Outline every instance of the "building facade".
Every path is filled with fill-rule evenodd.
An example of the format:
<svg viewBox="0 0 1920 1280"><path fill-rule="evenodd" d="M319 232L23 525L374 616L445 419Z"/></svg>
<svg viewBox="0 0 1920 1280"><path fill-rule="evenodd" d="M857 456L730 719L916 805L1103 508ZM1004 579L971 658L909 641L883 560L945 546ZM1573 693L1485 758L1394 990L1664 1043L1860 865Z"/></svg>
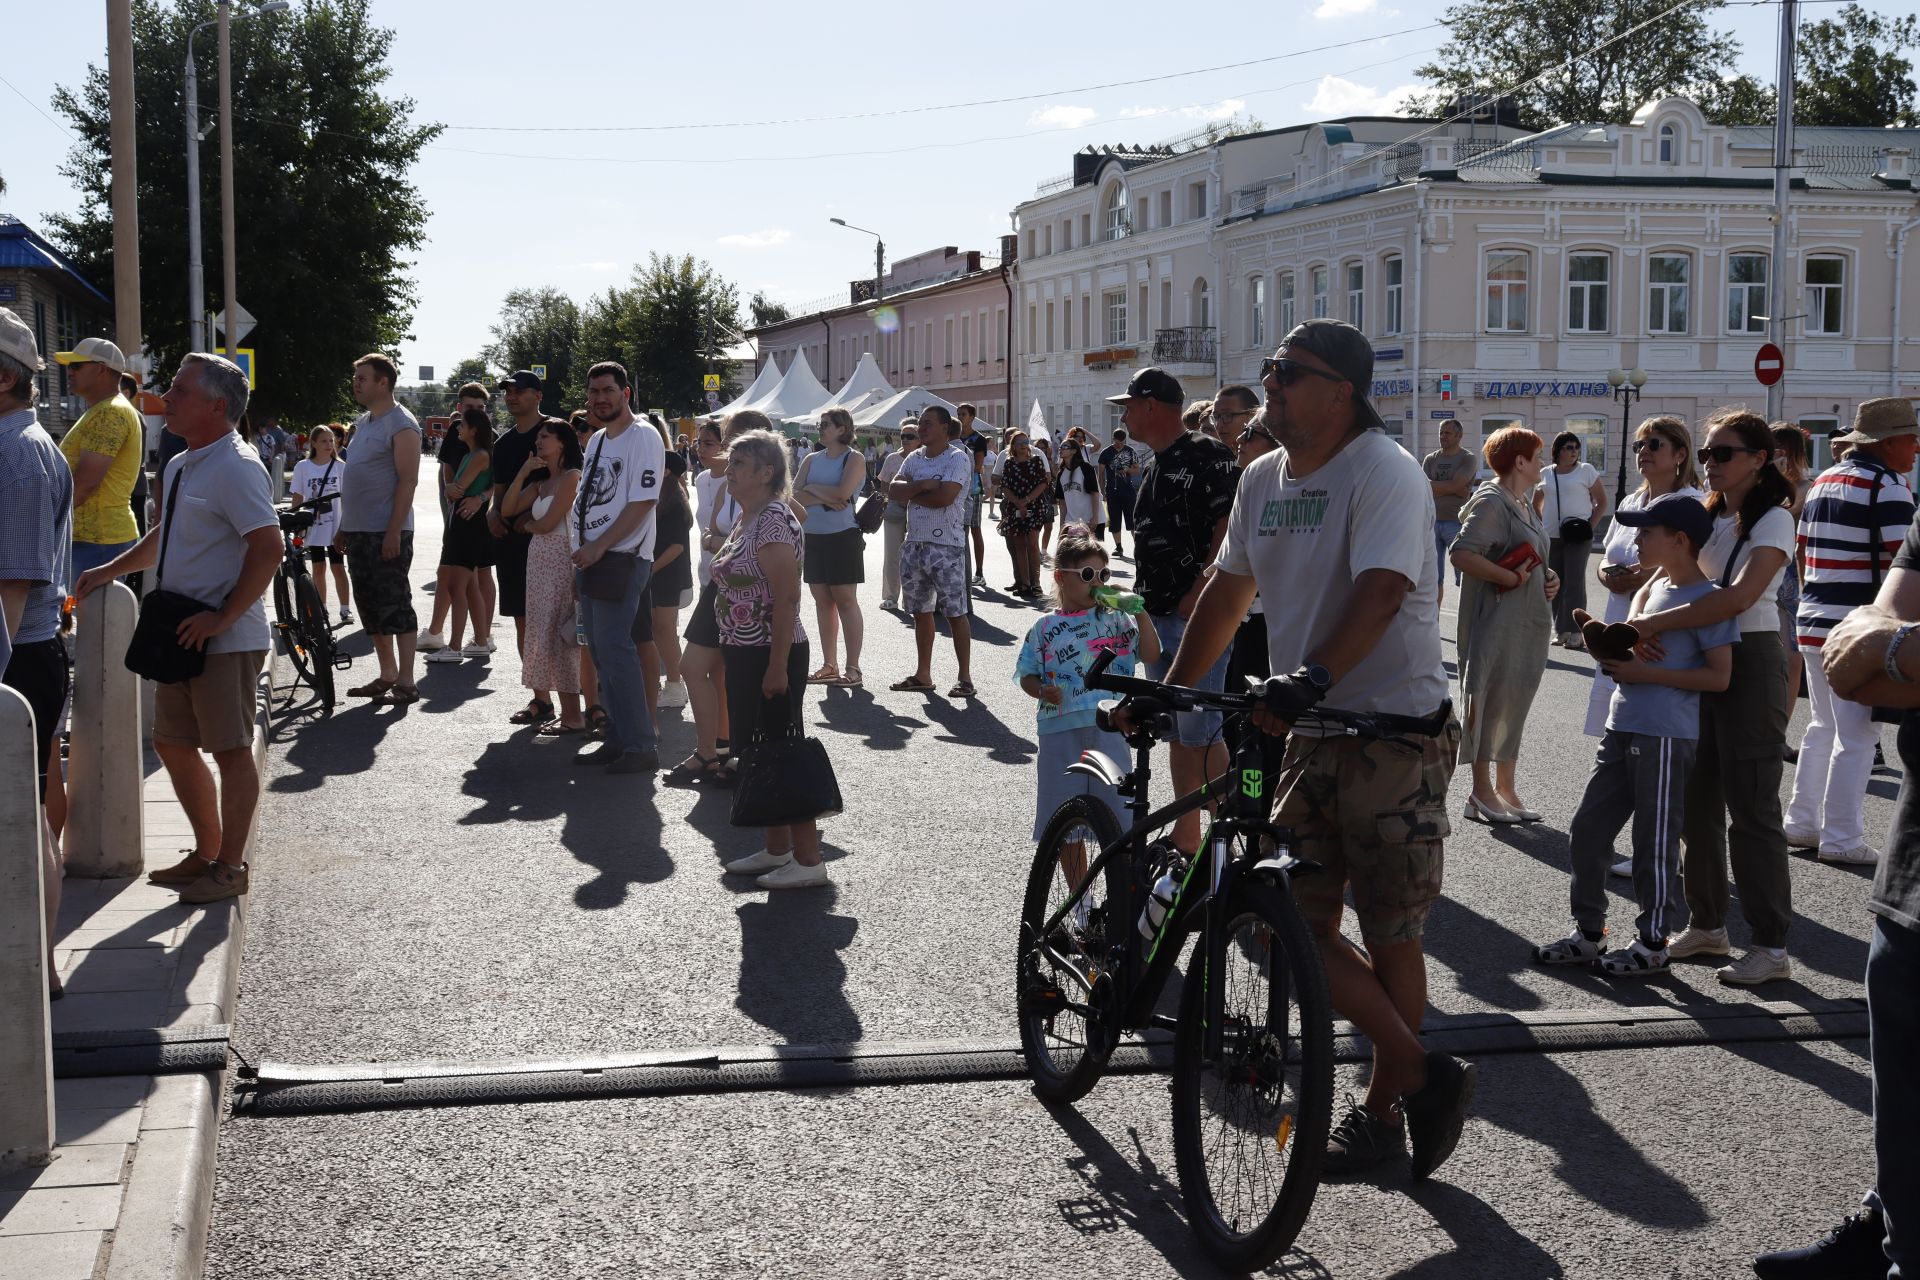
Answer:
<svg viewBox="0 0 1920 1280"><path fill-rule="evenodd" d="M87 280L73 261L16 218L0 214L0 305L14 311L33 331L47 368L39 376L39 421L54 437L61 437L86 408L68 385L66 369L52 359L53 352L72 349L82 337L113 335L113 307L111 299Z"/></svg>

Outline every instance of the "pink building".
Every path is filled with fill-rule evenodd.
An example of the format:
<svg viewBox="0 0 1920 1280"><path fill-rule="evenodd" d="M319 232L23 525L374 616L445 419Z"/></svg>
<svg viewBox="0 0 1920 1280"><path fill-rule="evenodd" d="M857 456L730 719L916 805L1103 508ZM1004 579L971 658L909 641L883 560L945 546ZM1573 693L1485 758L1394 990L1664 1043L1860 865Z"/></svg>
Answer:
<svg viewBox="0 0 1920 1280"><path fill-rule="evenodd" d="M813 309L783 322L748 331L757 348L756 372L772 359L784 370L798 350L830 392L843 386L865 353L870 352L896 391L918 385L953 403L973 402L984 420L995 425L1006 425L1012 396L1010 309L1014 237L1002 237L999 257L948 246L894 262L876 302L871 278L849 283L847 305Z"/></svg>

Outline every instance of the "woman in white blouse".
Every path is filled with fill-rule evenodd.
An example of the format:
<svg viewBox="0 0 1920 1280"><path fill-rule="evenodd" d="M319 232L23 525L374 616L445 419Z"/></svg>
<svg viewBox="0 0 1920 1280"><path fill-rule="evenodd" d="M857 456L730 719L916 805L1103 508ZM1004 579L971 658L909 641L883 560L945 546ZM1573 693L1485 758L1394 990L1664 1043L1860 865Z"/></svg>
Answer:
<svg viewBox="0 0 1920 1280"><path fill-rule="evenodd" d="M1534 506L1549 536L1548 567L1558 575L1564 587L1554 599L1554 628L1558 644L1574 649L1584 648L1579 628L1573 620L1573 610L1586 607L1586 566L1597 524L1607 512L1608 502L1604 485L1595 468L1581 459L1581 438L1570 432L1562 432L1553 440L1553 466L1544 473L1534 495Z"/></svg>

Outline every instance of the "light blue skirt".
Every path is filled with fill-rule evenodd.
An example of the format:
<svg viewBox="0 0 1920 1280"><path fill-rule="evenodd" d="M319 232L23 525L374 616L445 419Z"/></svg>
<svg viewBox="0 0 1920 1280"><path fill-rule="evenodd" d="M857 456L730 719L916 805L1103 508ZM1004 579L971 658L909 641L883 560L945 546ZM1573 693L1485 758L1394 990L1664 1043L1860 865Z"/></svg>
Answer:
<svg viewBox="0 0 1920 1280"><path fill-rule="evenodd" d="M1116 789L1087 774L1065 772L1088 749L1100 750L1123 770L1127 768L1130 756L1126 743L1119 735L1102 731L1096 725L1039 733L1037 758L1038 778L1036 820L1032 839L1038 842L1055 810L1073 796L1093 796L1109 806L1122 830L1127 826L1128 816Z"/></svg>

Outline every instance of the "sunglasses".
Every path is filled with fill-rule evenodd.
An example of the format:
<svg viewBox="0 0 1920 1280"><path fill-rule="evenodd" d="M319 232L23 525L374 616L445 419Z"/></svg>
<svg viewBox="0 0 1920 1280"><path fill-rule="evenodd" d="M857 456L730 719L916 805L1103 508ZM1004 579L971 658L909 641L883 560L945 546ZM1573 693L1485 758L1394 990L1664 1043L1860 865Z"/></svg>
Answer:
<svg viewBox="0 0 1920 1280"><path fill-rule="evenodd" d="M1280 358L1267 358L1262 361L1260 375L1262 383L1271 382L1283 389L1294 384L1303 376L1313 376L1336 382L1348 381L1339 374L1305 365L1296 361Z"/></svg>
<svg viewBox="0 0 1920 1280"><path fill-rule="evenodd" d="M1667 441L1659 437L1652 437L1634 441L1631 446L1632 451L1637 454L1643 452L1655 451L1665 447Z"/></svg>
<svg viewBox="0 0 1920 1280"><path fill-rule="evenodd" d="M1697 451L1697 457L1700 464L1704 465L1710 462L1725 464L1730 462L1737 454L1763 452L1757 448L1721 444L1704 446Z"/></svg>
<svg viewBox="0 0 1920 1280"><path fill-rule="evenodd" d="M1275 448L1281 447L1280 443L1268 427L1262 424L1250 426L1243 431L1241 438L1243 444L1248 437L1257 436L1266 440Z"/></svg>
<svg viewBox="0 0 1920 1280"><path fill-rule="evenodd" d="M1060 572L1070 574L1077 574L1083 582L1090 583L1097 581L1104 584L1109 582L1112 577L1112 571L1108 568L1103 567L1097 569L1091 566L1083 566L1075 570L1061 570Z"/></svg>

